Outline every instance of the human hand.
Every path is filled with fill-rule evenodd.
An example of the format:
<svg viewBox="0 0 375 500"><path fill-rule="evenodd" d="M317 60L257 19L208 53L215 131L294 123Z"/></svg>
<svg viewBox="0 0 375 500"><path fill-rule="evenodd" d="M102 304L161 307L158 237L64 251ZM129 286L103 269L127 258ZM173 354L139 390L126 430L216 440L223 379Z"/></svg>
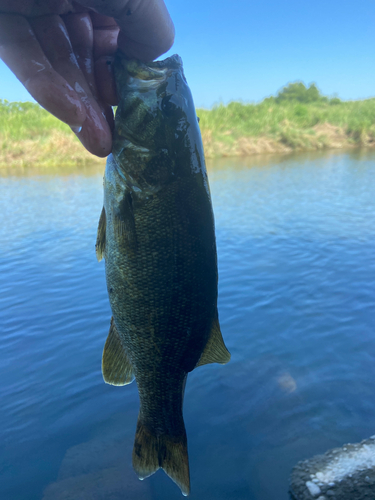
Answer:
<svg viewBox="0 0 375 500"><path fill-rule="evenodd" d="M116 92L112 69L113 56L118 46L129 58L134 57L147 62L156 58L173 46L174 28L163 0L81 0L77 2L66 0L0 0L0 57L41 106L71 127L86 149L97 156L104 157L110 153L112 146L113 115L111 106L117 104Z"/></svg>

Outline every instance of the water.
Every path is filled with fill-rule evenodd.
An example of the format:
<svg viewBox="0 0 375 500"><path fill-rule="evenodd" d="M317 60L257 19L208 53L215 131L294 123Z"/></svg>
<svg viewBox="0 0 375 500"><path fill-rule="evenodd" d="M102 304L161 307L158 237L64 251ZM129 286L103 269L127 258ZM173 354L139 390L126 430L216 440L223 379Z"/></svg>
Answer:
<svg viewBox="0 0 375 500"><path fill-rule="evenodd" d="M350 441L354 443L375 433L375 195L375 152L323 153L222 160L208 166L216 221L219 265L219 311L223 334L233 359L227 366L209 365L195 370L188 378L184 410L189 443L192 489L191 500L288 500L288 475L297 461ZM141 483L131 470L131 453L139 403L135 384L121 388L104 385L100 371L102 350L108 332L110 312L105 283L103 262L97 263L94 251L97 224L102 204L102 169L95 168L76 173L5 175L0 179L0 320L1 328L0 357L0 484L1 498L12 500L121 499L168 500L182 498L177 487L161 471Z"/></svg>

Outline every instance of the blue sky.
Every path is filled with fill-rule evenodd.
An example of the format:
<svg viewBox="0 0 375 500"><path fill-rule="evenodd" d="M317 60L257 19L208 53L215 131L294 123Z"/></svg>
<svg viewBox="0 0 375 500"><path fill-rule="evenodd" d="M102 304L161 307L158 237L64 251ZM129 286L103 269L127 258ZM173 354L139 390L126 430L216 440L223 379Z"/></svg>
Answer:
<svg viewBox="0 0 375 500"><path fill-rule="evenodd" d="M373 1L365 0L357 2L342 0L289 1L263 0L257 3L250 0L236 0L232 2L221 0L165 0L175 24L176 30L175 45L167 55L178 53L184 61L185 72L197 106L210 107L215 103L241 99L246 102L257 102L270 95L274 95L281 87L291 81L301 80L308 84L314 81L325 95L337 94L341 99L360 99L375 96L375 5ZM0 98L11 100L31 100L27 92L1 61L0 63Z"/></svg>

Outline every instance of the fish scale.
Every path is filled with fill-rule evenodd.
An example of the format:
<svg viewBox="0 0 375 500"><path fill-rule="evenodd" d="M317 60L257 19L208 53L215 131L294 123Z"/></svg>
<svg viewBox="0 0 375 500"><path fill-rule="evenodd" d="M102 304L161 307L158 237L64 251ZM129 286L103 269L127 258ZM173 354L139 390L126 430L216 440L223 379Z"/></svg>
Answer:
<svg viewBox="0 0 375 500"><path fill-rule="evenodd" d="M225 364L230 358L220 332L217 308L217 264L214 222L201 138L192 97L183 72L181 60L177 55L159 62L145 64L139 61L128 60L119 53L115 62L116 81L120 102L116 115L112 154L107 161L104 182L104 205L99 224L96 248L98 259L105 258L106 278L113 318L103 353L102 366L104 381L114 385L125 385L136 379L140 400L140 408L133 452L133 466L141 480L162 468L176 482L185 496L190 493L190 484L186 434L182 409L187 374L199 365L214 362Z"/></svg>

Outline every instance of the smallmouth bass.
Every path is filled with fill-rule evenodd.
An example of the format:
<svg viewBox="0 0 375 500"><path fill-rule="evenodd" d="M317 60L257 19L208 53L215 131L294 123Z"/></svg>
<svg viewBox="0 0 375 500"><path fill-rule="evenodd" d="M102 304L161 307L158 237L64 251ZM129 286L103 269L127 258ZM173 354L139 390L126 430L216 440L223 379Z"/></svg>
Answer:
<svg viewBox="0 0 375 500"><path fill-rule="evenodd" d="M134 469L141 480L162 468L187 496L190 491L190 484L186 434L182 409L187 374L198 366L215 362L224 364L229 361L230 355L224 344L220 330L217 308L217 263L213 213L199 127L192 96L184 75L181 60L177 54L165 60L146 64L135 60L129 60L117 54L115 65L116 84L120 100L116 115L112 154L108 157L104 179L104 205L99 222L96 250L99 261L104 256L108 294L113 315L109 333L103 352L102 369L104 380L112 385L126 385L136 379L140 398L140 406L132 458Z"/></svg>

